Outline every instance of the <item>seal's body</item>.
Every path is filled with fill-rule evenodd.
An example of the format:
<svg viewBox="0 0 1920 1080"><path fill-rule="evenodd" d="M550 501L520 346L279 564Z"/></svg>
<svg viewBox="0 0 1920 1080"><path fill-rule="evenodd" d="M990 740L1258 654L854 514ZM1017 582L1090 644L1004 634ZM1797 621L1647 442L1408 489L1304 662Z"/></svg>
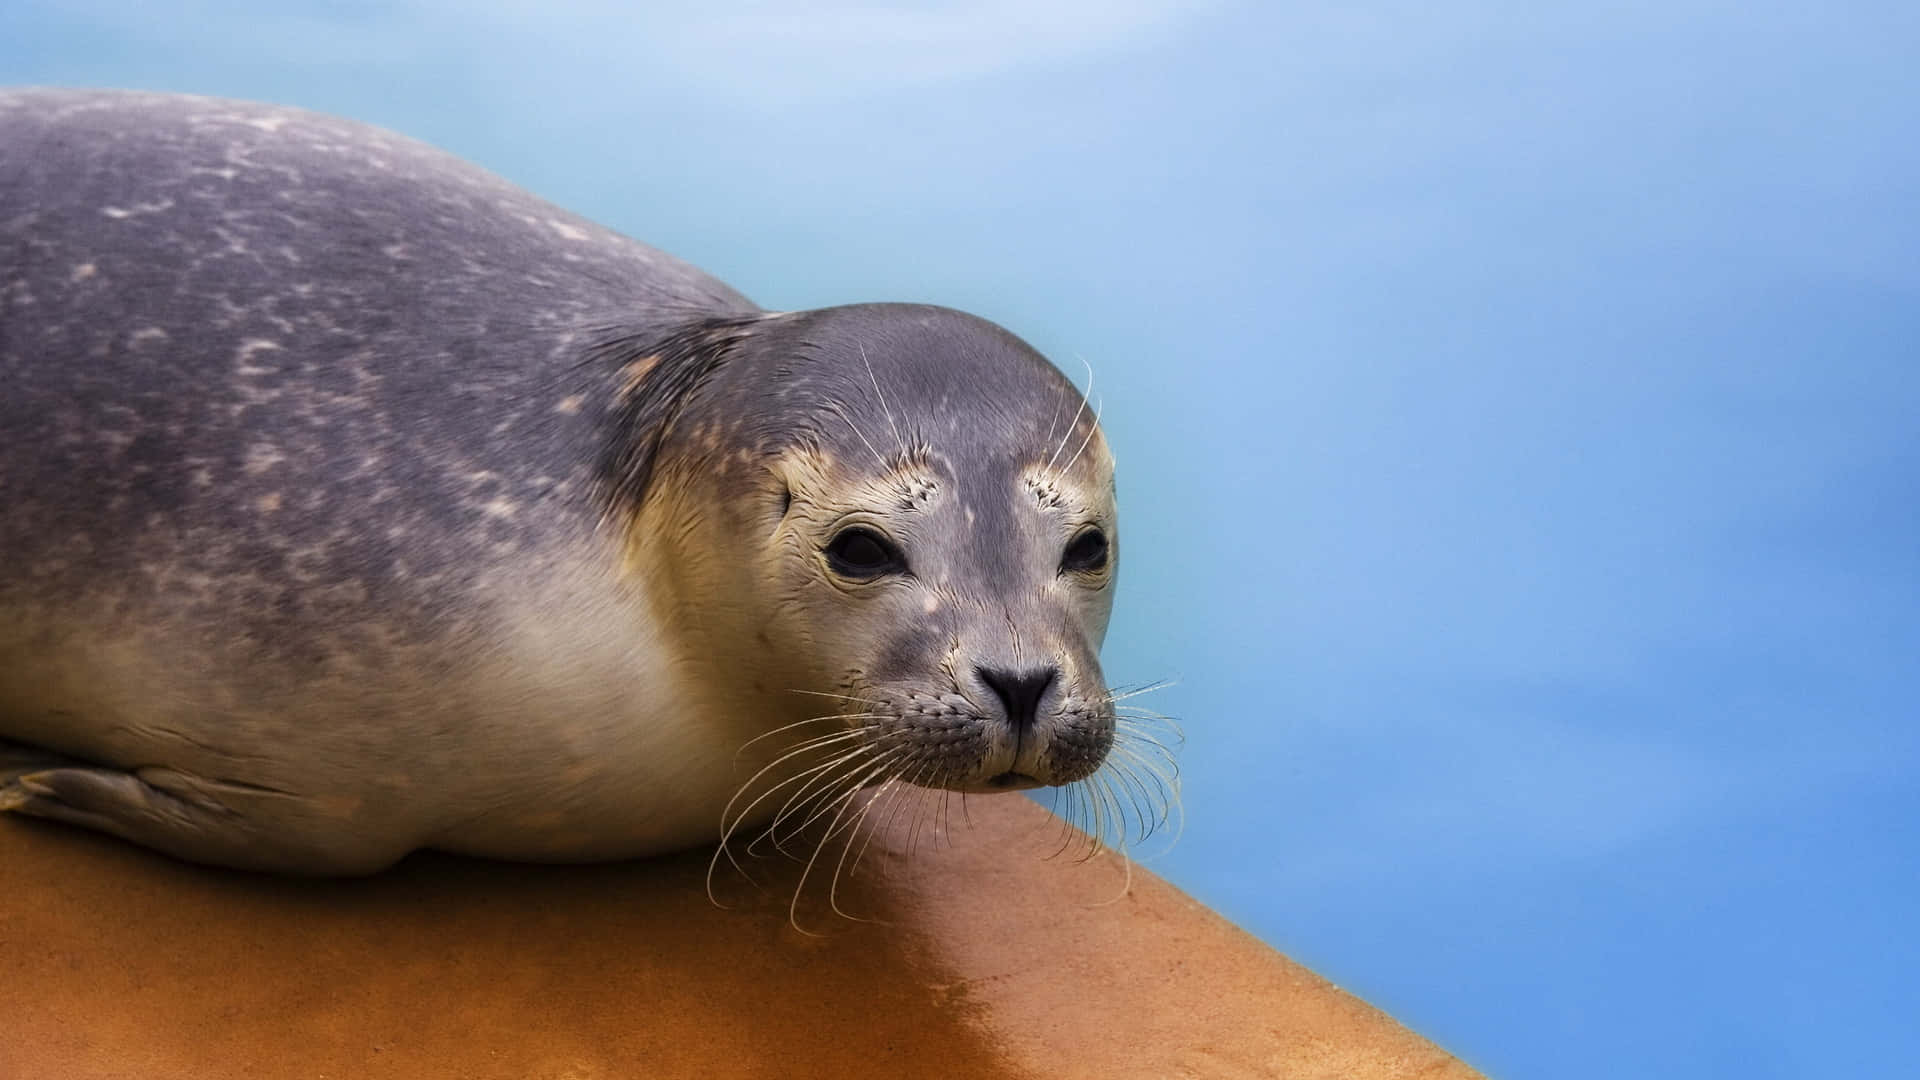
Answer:
<svg viewBox="0 0 1920 1080"><path fill-rule="evenodd" d="M593 859L652 853L713 839L728 801L754 771L788 798L747 799L739 818L763 821L811 785L836 793L887 780L966 790L1078 781L1096 769L1112 741L1113 711L1095 659L1111 593L1111 463L1086 404L1055 369L1002 329L945 309L890 304L771 315L710 276L414 141L312 113L209 99L96 92L0 92L0 740L0 806L92 826L196 860L307 873L369 872L420 846L527 859Z"/></svg>

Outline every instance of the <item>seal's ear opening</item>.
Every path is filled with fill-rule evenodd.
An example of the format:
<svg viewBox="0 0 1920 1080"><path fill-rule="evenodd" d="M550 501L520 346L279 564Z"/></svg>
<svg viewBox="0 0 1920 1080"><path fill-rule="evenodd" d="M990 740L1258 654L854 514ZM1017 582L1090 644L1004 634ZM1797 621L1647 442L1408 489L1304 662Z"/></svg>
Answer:
<svg viewBox="0 0 1920 1080"><path fill-rule="evenodd" d="M701 318L666 331L636 332L614 331L591 349L583 365L612 382L614 400L605 413L605 442L597 471L607 510L637 511L644 500L664 442L692 394L722 366L759 316Z"/></svg>

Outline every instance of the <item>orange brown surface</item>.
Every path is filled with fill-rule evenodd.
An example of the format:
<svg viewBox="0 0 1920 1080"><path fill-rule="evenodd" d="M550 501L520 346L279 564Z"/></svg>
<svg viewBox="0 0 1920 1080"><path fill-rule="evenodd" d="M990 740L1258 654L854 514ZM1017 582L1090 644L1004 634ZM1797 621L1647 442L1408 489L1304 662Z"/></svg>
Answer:
<svg viewBox="0 0 1920 1080"><path fill-rule="evenodd" d="M1475 1077L1468 1067L1230 925L1157 877L1135 868L1129 885L1118 860L1042 859L1058 842L1037 804L1005 796L969 801L972 828L907 857L904 835L881 836L839 900L861 923L832 914L823 890L810 886L798 909L803 934L786 917L797 869L772 859L746 863L770 887L764 894L728 873L717 878L726 911L705 894L706 854L590 867L517 866L422 854L371 880L298 881L194 867L77 830L0 816L0 1078L453 1077L549 1078L702 1077Z"/></svg>

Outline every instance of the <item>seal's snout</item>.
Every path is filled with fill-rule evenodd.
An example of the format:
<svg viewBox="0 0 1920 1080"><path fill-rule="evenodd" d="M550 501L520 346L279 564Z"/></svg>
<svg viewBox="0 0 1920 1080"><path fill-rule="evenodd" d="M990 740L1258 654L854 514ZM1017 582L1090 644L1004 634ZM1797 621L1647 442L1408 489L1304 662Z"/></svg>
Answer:
<svg viewBox="0 0 1920 1080"><path fill-rule="evenodd" d="M1059 679L1059 666L1050 664L1045 666L1019 671L997 668L975 667L975 674L993 693L1004 709L1004 719L1013 730L1023 736L1032 730L1038 717L1041 703L1047 692Z"/></svg>

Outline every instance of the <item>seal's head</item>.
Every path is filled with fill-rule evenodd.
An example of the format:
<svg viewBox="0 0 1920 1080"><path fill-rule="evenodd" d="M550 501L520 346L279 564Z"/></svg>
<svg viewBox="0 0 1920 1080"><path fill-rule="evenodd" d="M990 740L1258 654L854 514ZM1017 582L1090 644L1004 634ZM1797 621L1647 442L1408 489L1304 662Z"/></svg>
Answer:
<svg viewBox="0 0 1920 1080"><path fill-rule="evenodd" d="M826 744L846 762L846 787L895 780L953 791L988 791L1073 783L1098 770L1114 740L1114 711L1096 655L1108 623L1119 550L1111 456L1085 398L1046 359L1006 330L958 311L915 305L863 305L694 324L625 361L627 430L660 433L646 446L618 439L606 469L619 503L632 509L633 562L679 629L688 663L725 663L741 699L731 707L758 711L764 730L799 716L834 726Z"/></svg>

